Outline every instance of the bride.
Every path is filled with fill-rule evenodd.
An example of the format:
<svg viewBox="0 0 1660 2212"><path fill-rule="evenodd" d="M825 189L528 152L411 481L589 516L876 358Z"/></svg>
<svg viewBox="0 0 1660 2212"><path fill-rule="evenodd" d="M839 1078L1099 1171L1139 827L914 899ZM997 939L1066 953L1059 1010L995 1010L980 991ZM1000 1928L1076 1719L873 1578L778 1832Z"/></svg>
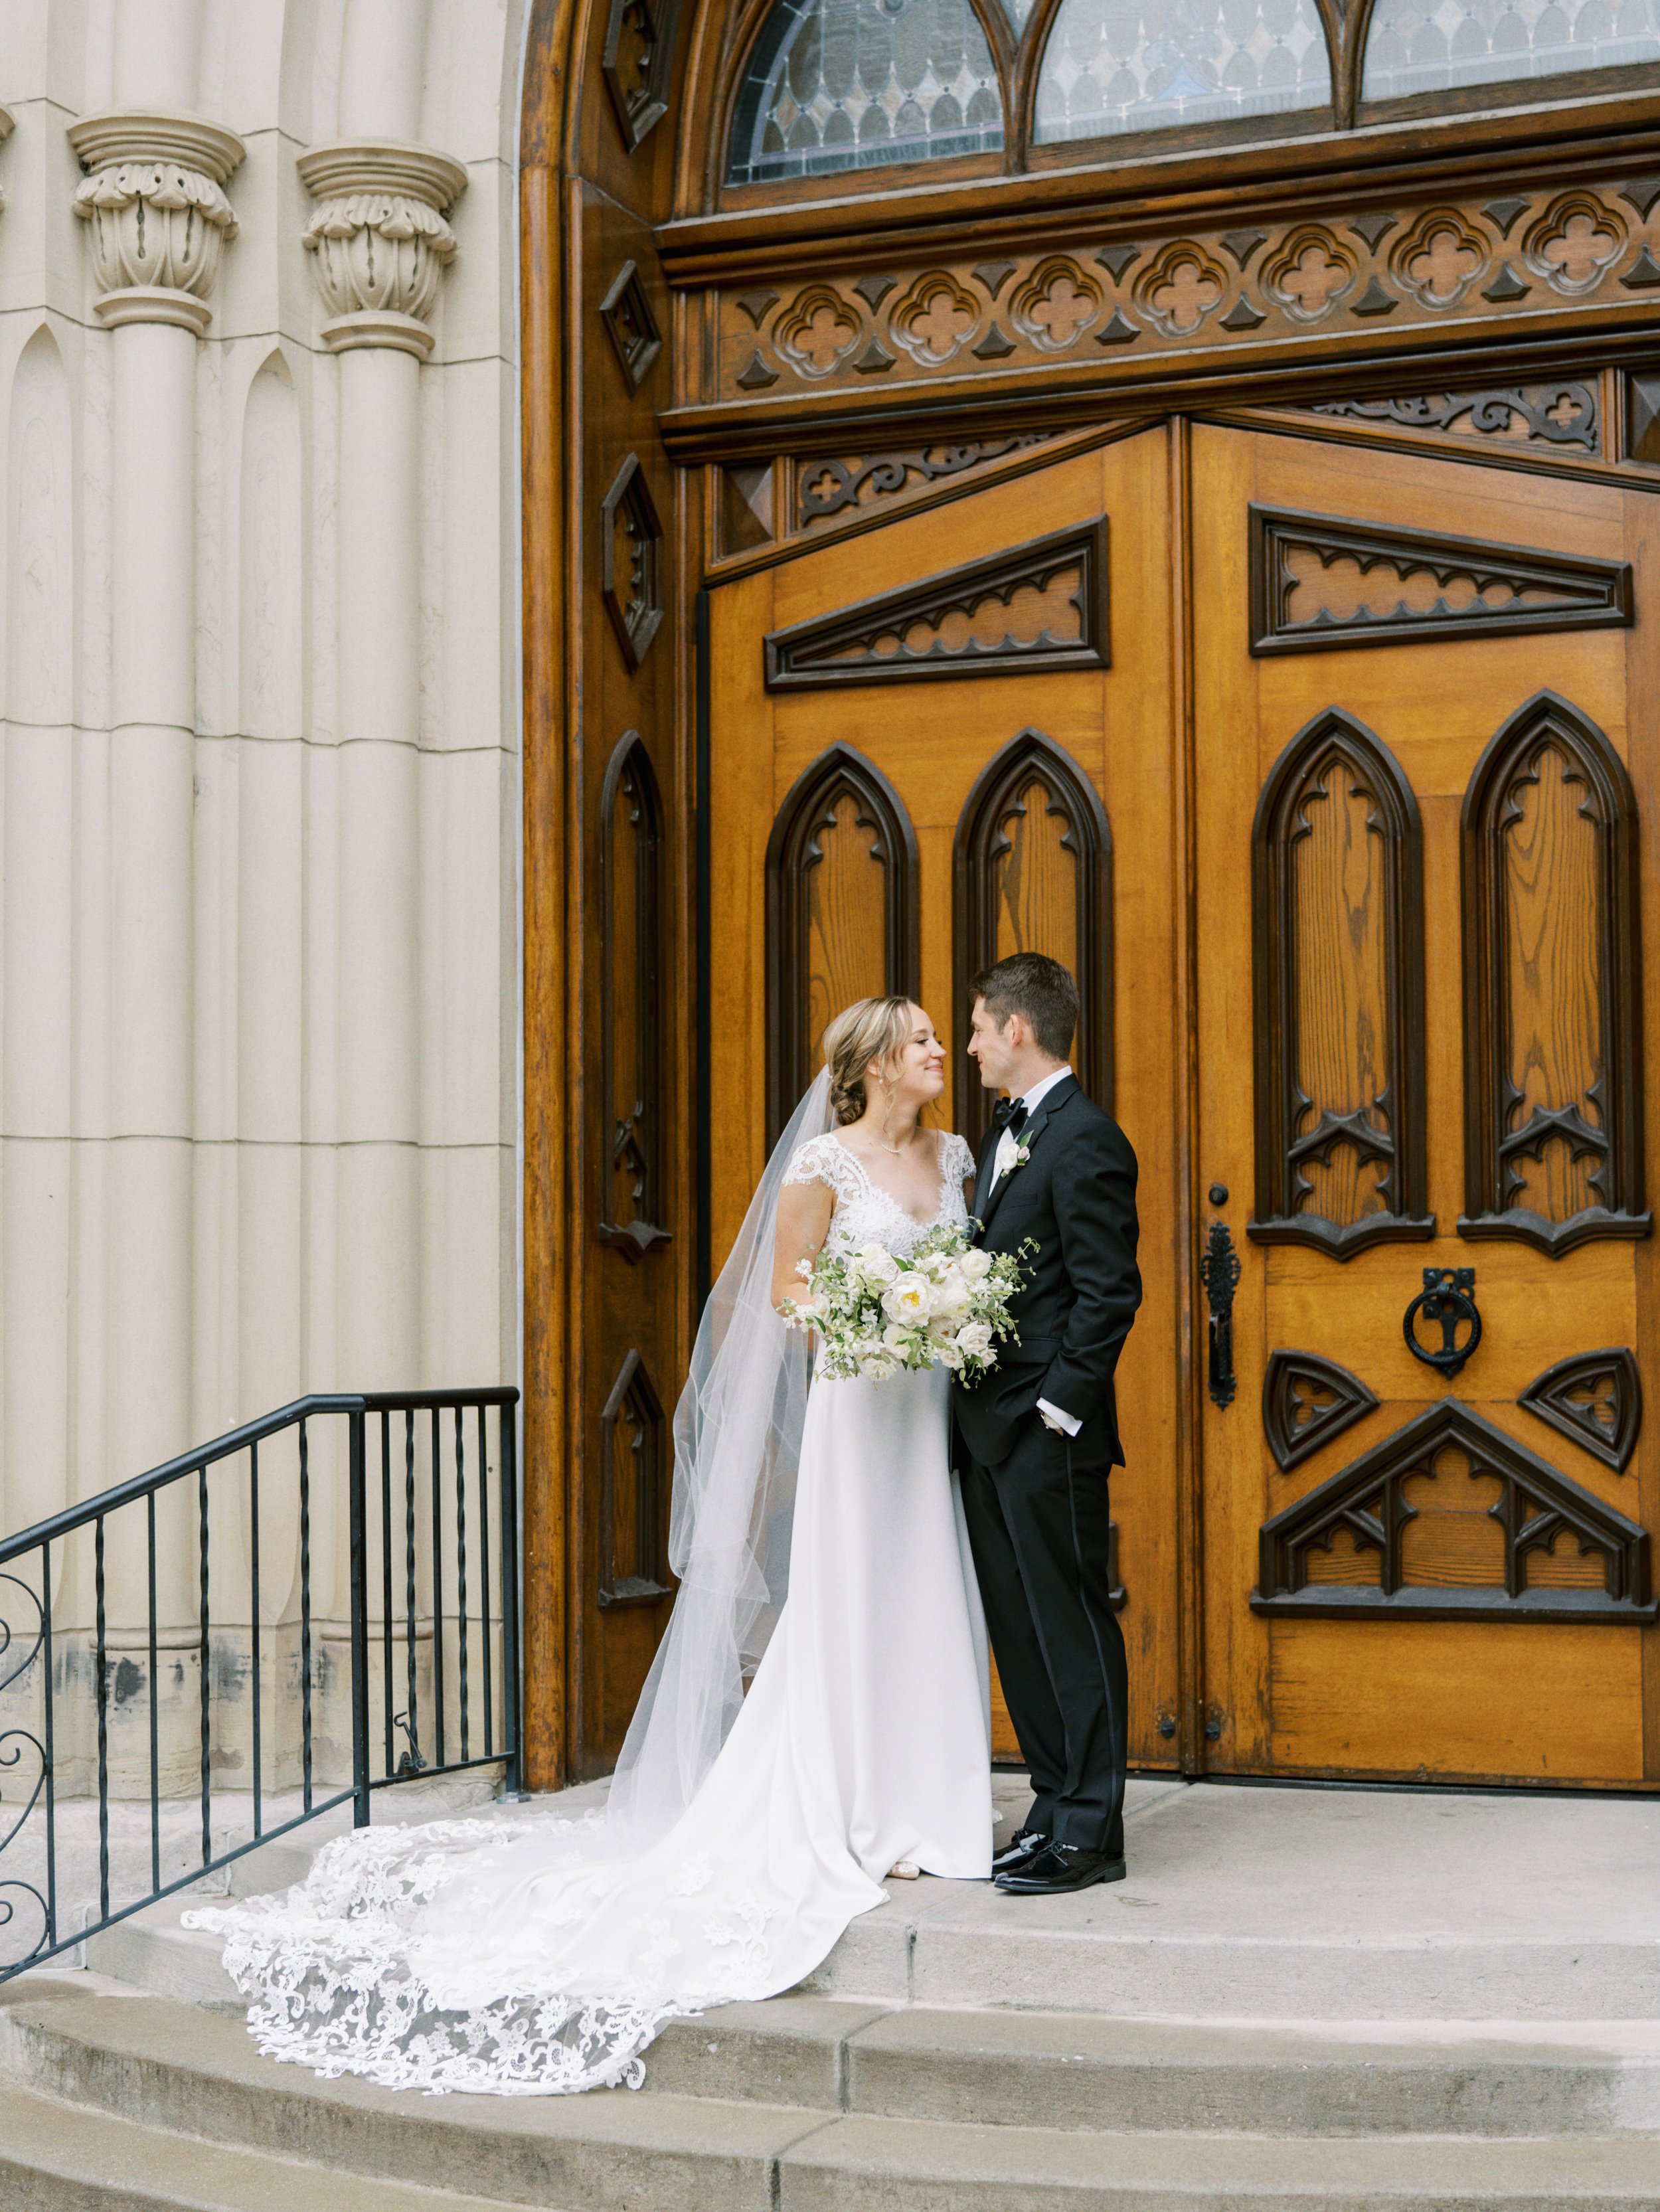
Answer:
<svg viewBox="0 0 1660 2212"><path fill-rule="evenodd" d="M949 1373L944 1369L811 1384L809 1342L776 1310L802 1292L801 1262L875 1243L903 1255L936 1225L964 1226L972 1158L964 1139L923 1127L920 1115L944 1090L944 1051L921 1008L893 997L857 1001L824 1032L825 1064L777 1146L703 1316L676 1423L677 1468L670 1553L680 1583L670 1622L629 1730L605 1812L576 1822L543 1814L358 1830L325 1846L305 1881L286 1893L188 1913L185 1923L224 1934L226 1966L250 2001L249 2027L269 2055L397 2087L542 2095L643 2081L641 2052L673 2017L787 1990L819 1966L853 1918L884 1903L888 1874L987 1879L992 1854L987 1640L961 1502L948 1459Z"/></svg>

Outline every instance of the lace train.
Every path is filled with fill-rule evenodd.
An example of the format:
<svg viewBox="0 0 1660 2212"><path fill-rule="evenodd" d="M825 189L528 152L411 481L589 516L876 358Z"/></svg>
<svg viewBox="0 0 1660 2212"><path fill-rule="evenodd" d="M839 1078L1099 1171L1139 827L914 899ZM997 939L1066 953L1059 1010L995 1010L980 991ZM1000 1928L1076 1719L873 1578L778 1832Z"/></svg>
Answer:
<svg viewBox="0 0 1660 2212"><path fill-rule="evenodd" d="M642 2052L668 2021L751 1993L769 1980L768 1906L741 1890L702 1900L714 1879L708 1856L700 1854L650 1884L668 1895L633 1921L632 1957L607 1948L600 1991L580 1988L581 1972L568 1956L553 1987L531 1961L548 1950L533 1937L616 1917L604 1911L639 1878L606 1861L605 1822L531 1817L517 1820L459 1820L349 1833L325 1844L305 1881L285 1893L187 1911L182 1924L225 1936L224 1966L250 2002L248 2027L267 2056L308 2065L326 2079L353 2072L391 2088L544 2095L643 2083ZM518 1892L514 1863L529 1846L539 1865L533 1886L550 1893L536 1927L521 1924L509 1957L502 1948L504 1894ZM691 1946L666 1915L680 1899L702 1905ZM688 1948L707 1953L688 1979Z"/></svg>

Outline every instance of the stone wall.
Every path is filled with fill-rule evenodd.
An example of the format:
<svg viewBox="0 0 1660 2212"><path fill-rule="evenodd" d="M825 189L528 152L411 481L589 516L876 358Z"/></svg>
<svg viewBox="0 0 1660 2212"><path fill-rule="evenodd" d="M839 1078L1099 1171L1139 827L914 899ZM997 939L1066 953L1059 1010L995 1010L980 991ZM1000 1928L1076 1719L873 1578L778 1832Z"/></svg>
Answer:
<svg viewBox="0 0 1660 2212"><path fill-rule="evenodd" d="M517 535L513 179L520 23L512 0L7 0L0 27L0 704L4 749L0 814L0 1529L13 1531L307 1390L502 1382L517 1376ZM317 1613L339 1618L344 1521L331 1487L313 1540ZM184 1625L195 1607L190 1541L174 1541L161 1565L163 1616ZM112 1627L140 1619L143 1562L125 1545L109 1561ZM85 1574L70 1565L55 1597L59 1624L88 1618ZM269 1619L292 1618L293 1592L268 1559ZM216 1536L216 1568L233 1587L240 1562L231 1534Z"/></svg>

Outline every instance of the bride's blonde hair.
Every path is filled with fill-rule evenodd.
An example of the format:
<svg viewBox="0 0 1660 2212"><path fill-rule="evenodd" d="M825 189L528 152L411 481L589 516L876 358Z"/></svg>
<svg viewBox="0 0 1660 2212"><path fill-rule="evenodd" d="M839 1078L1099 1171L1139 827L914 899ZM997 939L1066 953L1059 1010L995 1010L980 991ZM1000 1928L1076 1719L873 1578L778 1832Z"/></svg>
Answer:
<svg viewBox="0 0 1660 2212"><path fill-rule="evenodd" d="M902 1048L912 1031L912 1000L902 995L861 999L848 1006L827 1025L821 1043L830 1080L830 1105L836 1123L844 1126L857 1121L866 1109L866 1073L873 1061L887 1061Z"/></svg>

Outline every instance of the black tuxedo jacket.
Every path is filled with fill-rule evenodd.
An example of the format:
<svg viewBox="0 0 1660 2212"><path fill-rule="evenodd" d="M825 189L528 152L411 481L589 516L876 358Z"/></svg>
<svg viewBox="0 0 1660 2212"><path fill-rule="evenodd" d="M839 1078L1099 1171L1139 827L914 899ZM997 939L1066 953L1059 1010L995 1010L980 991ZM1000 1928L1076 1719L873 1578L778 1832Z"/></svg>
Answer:
<svg viewBox="0 0 1660 2212"><path fill-rule="evenodd" d="M1012 1252L1028 1237L1037 1242L1028 1282L1010 1306L1021 1340L1000 1342L997 1365L973 1387L953 1386L956 1425L974 1459L990 1468L1002 1463L1036 1421L1040 1396L1082 1423L1072 1449L1074 1466L1106 1468L1123 1462L1116 1413L1113 1374L1142 1294L1137 1262L1136 1158L1118 1125L1085 1096L1074 1078L1067 1078L1044 1097L1019 1133L1031 1157L989 1188L999 1135L994 1127L981 1150L972 1212L982 1225L974 1240L993 1252Z"/></svg>

